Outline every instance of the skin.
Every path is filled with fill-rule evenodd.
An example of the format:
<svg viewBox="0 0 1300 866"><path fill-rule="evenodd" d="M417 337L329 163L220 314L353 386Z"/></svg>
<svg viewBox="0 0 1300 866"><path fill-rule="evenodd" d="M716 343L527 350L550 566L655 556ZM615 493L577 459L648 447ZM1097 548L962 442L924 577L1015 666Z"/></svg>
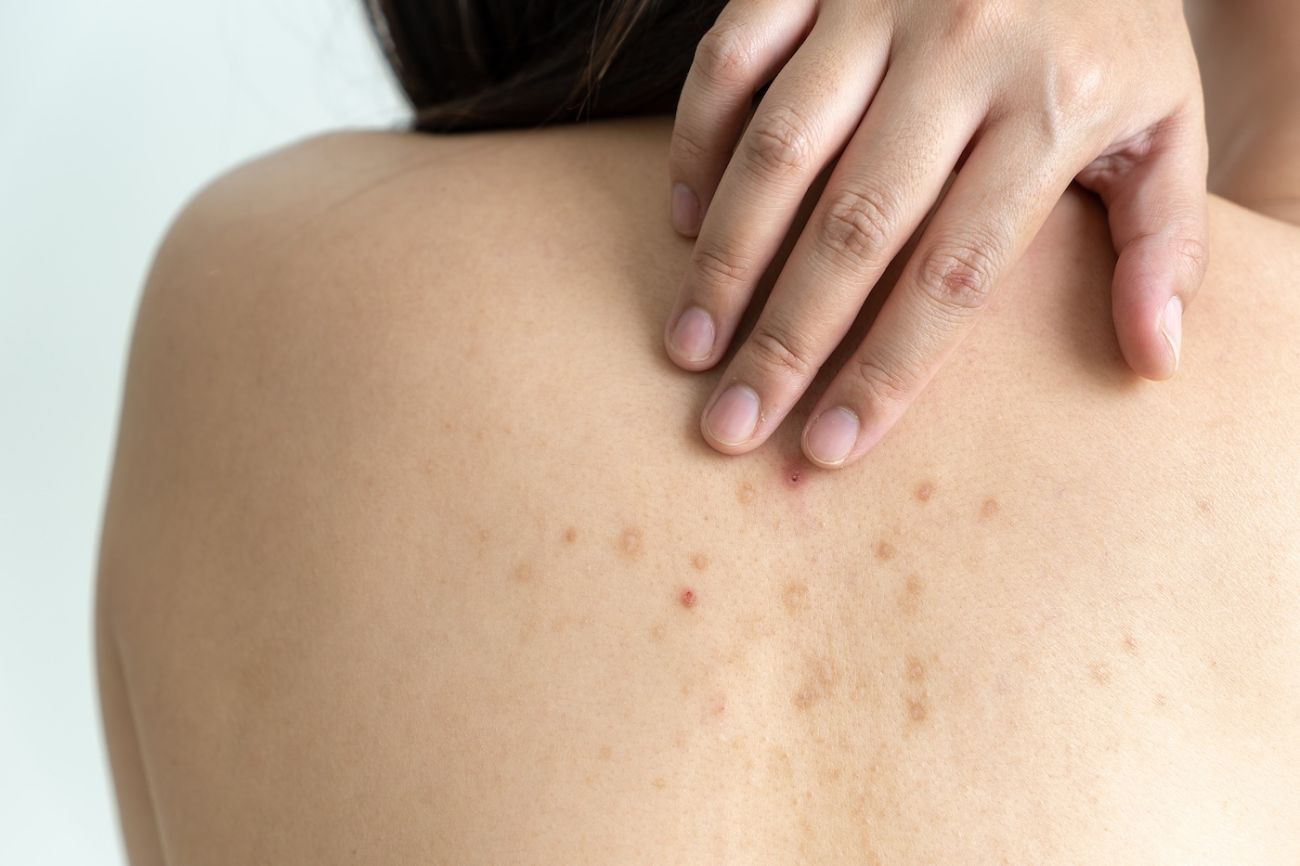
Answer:
<svg viewBox="0 0 1300 866"><path fill-rule="evenodd" d="M674 223L682 234L698 239L664 332L670 358L686 370L706 370L725 361L726 371L701 415L705 441L726 454L747 453L766 441L813 381L908 238L925 222L917 246L873 327L815 407L802 435L806 457L827 469L849 465L871 450L899 420L969 331L1072 180L1097 193L1108 208L1110 233L1119 258L1111 287L1115 331L1127 364L1144 378L1167 379L1179 368L1183 313L1201 285L1206 261L1206 130L1196 59L1179 0L751 0L733 0L701 43L677 111L670 163ZM813 211L749 335L727 361L737 328L808 190L815 189ZM754 92L771 84L749 119ZM829 169L823 191L815 181Z"/></svg>
<svg viewBox="0 0 1300 866"><path fill-rule="evenodd" d="M102 711L132 864L790 864L1295 864L1300 849L1300 464L1299 229L1214 197L1208 237L1219 250L1188 323L1197 345L1176 381L1156 387L1134 375L1119 353L1106 292L1115 264L1102 208L1077 191L1061 199L972 334L872 460L850 473L825 473L806 463L790 426L746 460L726 460L693 436L694 420L719 375L687 376L663 361L655 335L691 251L644 203L661 187L668 119L483 136L334 135L304 143L243 167L202 192L168 233L141 303L103 536L97 615ZM1293 163L1253 160L1222 176L1230 189L1269 189L1258 210L1286 218L1300 199Z"/></svg>

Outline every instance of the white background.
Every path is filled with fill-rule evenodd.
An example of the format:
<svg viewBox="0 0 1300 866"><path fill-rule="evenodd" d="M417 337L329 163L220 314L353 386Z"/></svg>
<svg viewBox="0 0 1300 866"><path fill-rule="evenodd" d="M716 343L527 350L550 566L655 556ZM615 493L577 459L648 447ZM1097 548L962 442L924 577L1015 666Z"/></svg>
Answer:
<svg viewBox="0 0 1300 866"><path fill-rule="evenodd" d="M361 0L64 0L58 3L0 0L0 865L123 864L97 714L91 638L91 594L98 533L134 304L154 250L176 210L208 179L250 156L317 131L344 126L398 126L407 112L366 29Z"/></svg>

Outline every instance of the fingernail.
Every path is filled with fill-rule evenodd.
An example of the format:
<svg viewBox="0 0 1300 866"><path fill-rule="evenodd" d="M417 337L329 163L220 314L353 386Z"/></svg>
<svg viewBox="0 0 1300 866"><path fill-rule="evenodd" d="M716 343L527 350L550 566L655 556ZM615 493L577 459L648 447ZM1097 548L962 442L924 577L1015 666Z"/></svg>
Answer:
<svg viewBox="0 0 1300 866"><path fill-rule="evenodd" d="M748 440L752 435L757 425L760 407L758 395L750 386L737 384L731 386L719 397L706 415L705 423L710 434L716 441L726 445L738 445Z"/></svg>
<svg viewBox="0 0 1300 866"><path fill-rule="evenodd" d="M839 465L848 457L857 441L860 429L860 422L857 414L846 407L836 407L821 414L813 423L805 435L805 441L810 457L816 462L830 466Z"/></svg>
<svg viewBox="0 0 1300 866"><path fill-rule="evenodd" d="M681 234L693 236L698 232L700 220L700 205L698 197L684 184L678 183L674 185L672 196L672 219L675 230Z"/></svg>
<svg viewBox="0 0 1300 866"><path fill-rule="evenodd" d="M685 310L679 318L671 334L671 344L676 354L683 359L691 361L702 361L712 353L715 337L715 328L711 316L701 308L693 306Z"/></svg>
<svg viewBox="0 0 1300 866"><path fill-rule="evenodd" d="M1179 296L1174 296L1168 302L1163 313L1160 327L1161 333L1168 343L1173 354L1173 372L1177 371L1180 361L1183 307Z"/></svg>

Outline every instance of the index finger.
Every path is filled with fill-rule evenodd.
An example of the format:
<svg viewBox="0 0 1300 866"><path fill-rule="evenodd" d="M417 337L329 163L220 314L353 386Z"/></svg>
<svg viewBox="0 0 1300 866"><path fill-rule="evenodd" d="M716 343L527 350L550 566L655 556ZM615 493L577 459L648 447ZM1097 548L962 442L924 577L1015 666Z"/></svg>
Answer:
<svg viewBox="0 0 1300 866"><path fill-rule="evenodd" d="M729 161L757 91L772 80L797 49L811 27L815 11L814 3L785 0L732 0L700 42L679 99L670 146L669 172L672 189L671 211L674 227L683 235L694 237Z"/></svg>

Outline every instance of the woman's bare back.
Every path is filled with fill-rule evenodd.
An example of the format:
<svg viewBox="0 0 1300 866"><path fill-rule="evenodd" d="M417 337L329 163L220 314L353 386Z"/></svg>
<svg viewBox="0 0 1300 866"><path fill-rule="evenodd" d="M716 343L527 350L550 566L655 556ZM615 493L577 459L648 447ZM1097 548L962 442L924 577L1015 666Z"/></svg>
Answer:
<svg viewBox="0 0 1300 866"><path fill-rule="evenodd" d="M1215 200L1211 276L1188 316L1181 374L1167 385L1138 381L1120 359L1109 317L1110 245L1095 203L1071 193L976 328L906 419L858 468L827 474L800 461L796 420L756 456L727 459L701 443L694 423L714 377L682 373L661 357L660 330L688 251L658 210L669 124L663 120L449 139L356 134L311 141L243 169L206 191L171 232L142 305L104 542L100 618L106 713L130 844L137 863L774 864L1295 864L1300 852L1300 331L1297 230Z"/></svg>

